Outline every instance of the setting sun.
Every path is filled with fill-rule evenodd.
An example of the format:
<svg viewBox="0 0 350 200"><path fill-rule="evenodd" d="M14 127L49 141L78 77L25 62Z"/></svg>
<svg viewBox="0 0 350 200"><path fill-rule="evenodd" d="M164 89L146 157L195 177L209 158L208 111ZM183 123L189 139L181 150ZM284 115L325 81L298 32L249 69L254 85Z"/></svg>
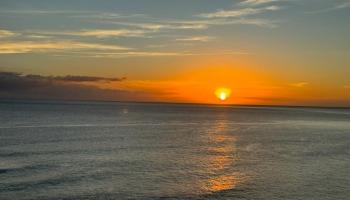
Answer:
<svg viewBox="0 0 350 200"><path fill-rule="evenodd" d="M218 88L217 90L216 88L215 94L217 98L223 101L224 101L228 98L229 98L231 94L231 90L227 88Z"/></svg>

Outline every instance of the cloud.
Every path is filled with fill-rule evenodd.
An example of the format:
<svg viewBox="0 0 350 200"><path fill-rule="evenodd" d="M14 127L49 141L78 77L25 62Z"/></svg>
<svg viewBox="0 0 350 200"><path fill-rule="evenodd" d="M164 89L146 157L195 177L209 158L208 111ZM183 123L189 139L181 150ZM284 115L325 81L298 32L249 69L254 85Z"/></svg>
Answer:
<svg viewBox="0 0 350 200"><path fill-rule="evenodd" d="M160 23L169 23L167 24L132 24L128 23L128 25L132 26L136 26L142 28L149 29L155 32L157 32L168 29L198 29L196 30L206 29L212 26L225 25L233 25L237 24L246 25L252 25L264 27L275 27L276 25L276 21L274 21L266 19L256 19L252 18L248 19L240 18L205 18L207 19L199 18L201 19L193 20L173 20L175 21L170 20L162 22Z"/></svg>
<svg viewBox="0 0 350 200"><path fill-rule="evenodd" d="M336 4L328 8L323 9L319 10L316 10L307 12L307 13L312 14L323 13L330 12L342 9L350 8L350 2L341 2L343 3Z"/></svg>
<svg viewBox="0 0 350 200"><path fill-rule="evenodd" d="M40 83L47 82L57 81L62 82L97 82L102 81L107 82L118 81L122 81L126 79L125 77L121 78L110 78L106 77L90 76L78 76L74 75L60 76L52 76L34 75L30 74L26 75L20 73L10 72L0 72L0 80L2 84L1 83L2 88L3 86L10 85L15 82L18 83L22 82L23 83L28 83L30 84L24 84L25 87L32 85L32 84L29 83L37 82L42 82Z"/></svg>
<svg viewBox="0 0 350 200"><path fill-rule="evenodd" d="M299 83L294 83L290 84L290 86L297 87L301 88L306 86L310 83L306 82L297 82Z"/></svg>
<svg viewBox="0 0 350 200"><path fill-rule="evenodd" d="M246 5L254 5L252 6L256 5L265 4L279 1L277 0L246 0L242 2L239 4Z"/></svg>
<svg viewBox="0 0 350 200"><path fill-rule="evenodd" d="M80 84L87 83L107 82L124 81L126 78L109 78L105 77L87 76L76 76L72 75L62 76L53 76L31 75L33 74L24 75L20 73L8 72L0 72L0 92L17 92L26 90L30 90L44 88L61 85L65 85Z"/></svg>
<svg viewBox="0 0 350 200"><path fill-rule="evenodd" d="M68 41L52 41L44 42L24 41L19 41L15 42L3 42L0 46L0 54L18 53L41 52L47 52L67 50L125 50L130 49L125 47L115 45L111 45L91 43L87 43Z"/></svg>
<svg viewBox="0 0 350 200"><path fill-rule="evenodd" d="M199 52L200 53L192 52L164 52L158 51L160 52L154 51L128 51L124 52L89 52L79 53L81 57L98 58L116 58L137 57L167 57L188 56L207 56L228 55L250 55L250 53L242 51L226 51L216 52L212 53L212 52L207 53ZM61 55L56 55L59 56L70 56L73 54L59 54Z"/></svg>
<svg viewBox="0 0 350 200"><path fill-rule="evenodd" d="M204 29L209 28L204 24L193 24L181 22L179 23L175 23L174 21L174 24L145 24L141 25L142 28L154 30L169 29Z"/></svg>
<svg viewBox="0 0 350 200"><path fill-rule="evenodd" d="M0 13L23 14L36 14L41 15L52 14L63 15L75 20L75 17L83 16L92 22L98 22L115 24L116 28L94 29L85 29L81 28L74 30L67 30L54 32L53 30L43 31L27 30L20 33L21 40L13 41L3 41L0 47L0 54L38 53L55 52L76 55L87 52L98 52L103 51L110 54L96 54L96 57L130 57L153 56L168 56L199 55L195 53L181 52L147 52L142 49L136 50L126 47L117 45L72 41L80 39L88 39L83 37L109 38L126 37L153 37L157 33L163 33L168 36L177 41L190 42L206 42L214 39L207 36L197 36L192 32L192 36L181 38L168 34L177 30L201 30L216 26L223 26L239 24L240 25L251 25L263 27L276 27L275 21L264 19L243 18L247 16L255 15L261 13L280 9L280 7L273 5L260 7L238 7L238 9L220 11L192 16L190 19L184 19L180 20L174 19L165 19L153 18L149 16L140 14L123 15L116 13L105 13L89 11L81 11L67 10L63 11L45 10L34 10L0 11ZM9 37L17 34L7 30L0 30L0 37ZM262 0L246 0L245 4L251 3L256 4L263 4Z"/></svg>
<svg viewBox="0 0 350 200"><path fill-rule="evenodd" d="M250 18L249 19L241 18L238 19L234 18L212 18L210 19L202 20L188 21L188 23L197 24L201 24L206 26L207 27L214 26L233 25L239 24L242 25L252 25L271 28L272 27L276 27L276 25L277 21L270 20L266 19Z"/></svg>
<svg viewBox="0 0 350 200"><path fill-rule="evenodd" d="M26 37L36 39L47 39L52 38L52 36L42 35L37 34L33 34L31 35L26 35Z"/></svg>
<svg viewBox="0 0 350 200"><path fill-rule="evenodd" d="M230 19L232 20L217 21L218 25L238 24L245 25L253 25L262 27L273 28L277 26L277 22L275 21L264 19L238 19L234 20Z"/></svg>
<svg viewBox="0 0 350 200"><path fill-rule="evenodd" d="M210 26L219 25L224 25L243 24L250 25L265 26L270 27L275 26L271 20L263 19L232 19L226 20L223 18L208 18L204 19L202 17L199 19L175 20L157 20L153 22L132 22L110 21L103 21L103 23L106 23L126 26L138 28L142 30L146 33L155 33L163 31L174 30L201 30L209 28Z"/></svg>
<svg viewBox="0 0 350 200"><path fill-rule="evenodd" d="M137 87L133 85L138 82L132 81L130 83L124 78L94 77L96 76L77 76L73 75L61 76L26 75L20 73L10 72L0 72L0 99L35 99L46 100L44 99L53 100L97 100L120 101L153 101L163 95L169 95L171 92L157 90L158 87L153 88L142 84ZM155 86L158 86L158 83L154 83ZM134 86L133 90L130 86Z"/></svg>
<svg viewBox="0 0 350 200"><path fill-rule="evenodd" d="M180 30L201 30L209 28L210 26L221 25L232 25L237 24L254 25L264 27L270 27L275 26L271 20L263 19L236 19L232 18L228 19L216 17L208 18L206 14L200 14L195 16L193 16L197 18L190 19L178 20L167 20L151 19L154 21L148 22L129 22L104 20L102 23L106 23L119 25L139 28L147 33L155 33L163 31ZM269 10L278 9L281 7L273 6L263 8L246 8L247 10L239 12L242 16L244 12L248 15L250 14L264 12L263 10L265 9ZM198 20L198 16L200 17Z"/></svg>
<svg viewBox="0 0 350 200"><path fill-rule="evenodd" d="M145 32L146 31L138 30L133 30L121 29L119 30L89 30L78 32L73 32L70 34L74 35L81 36L93 36L102 38L105 37L121 37L119 36L128 37L135 37L144 36Z"/></svg>
<svg viewBox="0 0 350 200"><path fill-rule="evenodd" d="M334 9L337 9L335 10L340 9L349 8L350 6L350 2L344 2L340 4L334 6Z"/></svg>
<svg viewBox="0 0 350 200"><path fill-rule="evenodd" d="M165 21L161 20L157 20L153 22L133 22L107 21L103 21L103 23L109 23L114 24L127 26L140 28L146 32L158 32L164 30L197 30L209 28L203 23L192 23L188 20L181 21L169 20Z"/></svg>
<svg viewBox="0 0 350 200"><path fill-rule="evenodd" d="M75 15L72 17L77 18L90 18L106 20L110 19L111 20L117 20L125 18L127 19L134 18L146 18L150 17L144 14L124 14L116 13L104 12L100 12L86 11L86 13L75 13L78 14L82 14L80 15Z"/></svg>
<svg viewBox="0 0 350 200"><path fill-rule="evenodd" d="M0 38L12 37L18 35L18 34L11 31L7 30L0 29Z"/></svg>
<svg viewBox="0 0 350 200"><path fill-rule="evenodd" d="M114 90L108 89L103 89L93 85L87 85L84 83L91 82L96 84L100 82L120 82L125 80L125 78L112 78L89 76L75 76L71 75L65 76L54 76L30 75L24 75L19 73L9 72L0 72L0 98L21 98L66 99L115 99L127 93L127 91Z"/></svg>
<svg viewBox="0 0 350 200"><path fill-rule="evenodd" d="M90 82L103 81L107 82L116 81L121 81L126 79L125 77L121 78L108 78L104 77L88 76L78 76L68 75L66 76L53 76L45 77L39 76L39 78L48 78L53 80L62 81L79 82ZM27 75L27 77L30 77L30 75Z"/></svg>
<svg viewBox="0 0 350 200"><path fill-rule="evenodd" d="M222 52L211 54L181 51L175 52L149 51L137 50L133 51L133 49L127 47L115 45L111 45L95 43L87 43L71 41L4 41L0 46L0 54L9 54L32 53L56 53L55 56L75 56L97 58L113 58L136 57L153 57L176 56L187 56L210 55L217 55L246 54L248 53L236 52ZM178 38L177 41L198 42L205 42L209 41L213 39L213 37L205 36L195 36L191 37L183 38Z"/></svg>
<svg viewBox="0 0 350 200"><path fill-rule="evenodd" d="M69 31L64 31L46 32L40 31L42 32L32 32L32 33L40 35L66 35L71 36L90 37L104 38L113 37L144 37L147 32L148 31L142 30L138 30L118 29L92 29L94 30L89 30Z"/></svg>
<svg viewBox="0 0 350 200"><path fill-rule="evenodd" d="M221 10L214 12L210 13L206 13L198 15L199 17L208 18L223 18L240 17L252 15L254 15L269 11L275 11L281 9L279 6L271 5L273 6L269 6L260 8L244 8L233 10Z"/></svg>
<svg viewBox="0 0 350 200"><path fill-rule="evenodd" d="M95 53L82 55L87 57L102 58L116 58L135 57L160 57L179 56L188 56L193 55L195 54L184 52L156 52L138 51L131 51L127 52L117 52Z"/></svg>
<svg viewBox="0 0 350 200"><path fill-rule="evenodd" d="M214 39L213 37L205 36L192 36L194 37L180 38L176 39L176 41L192 42L206 42L210 41Z"/></svg>

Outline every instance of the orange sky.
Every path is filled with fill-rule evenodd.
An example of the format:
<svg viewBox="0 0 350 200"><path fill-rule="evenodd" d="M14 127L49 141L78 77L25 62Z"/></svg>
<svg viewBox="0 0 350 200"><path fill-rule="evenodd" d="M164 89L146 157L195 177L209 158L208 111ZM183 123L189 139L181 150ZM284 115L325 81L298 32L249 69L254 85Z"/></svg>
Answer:
<svg viewBox="0 0 350 200"><path fill-rule="evenodd" d="M197 103L224 104L247 104L278 105L313 105L323 100L325 103L333 101L332 96L344 94L344 99L349 99L350 95L345 93L346 88L337 90L309 84L305 82L289 83L280 77L254 70L241 67L218 66L216 67L203 67L189 70L185 70L173 77L167 77L166 79L140 80L127 80L122 82L110 83L99 83L98 86L102 88L117 89L139 92L145 92L150 95L144 100L149 101L184 102ZM215 90L222 87L230 89L232 93L227 100L222 101L215 96Z"/></svg>

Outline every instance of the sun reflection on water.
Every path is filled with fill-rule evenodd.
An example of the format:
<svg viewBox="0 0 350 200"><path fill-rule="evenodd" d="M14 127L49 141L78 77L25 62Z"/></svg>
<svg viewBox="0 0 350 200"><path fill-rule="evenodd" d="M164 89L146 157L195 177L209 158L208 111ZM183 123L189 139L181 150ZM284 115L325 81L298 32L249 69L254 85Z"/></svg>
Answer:
<svg viewBox="0 0 350 200"><path fill-rule="evenodd" d="M209 175L207 180L203 184L203 188L208 192L216 192L224 190L234 189L238 184L242 182L242 174L236 170L235 171L234 164L238 159L235 145L237 140L237 139L229 130L229 125L227 120L219 120L215 125L208 133L206 137L209 141L210 145L206 148L209 155L207 162L206 169Z"/></svg>
<svg viewBox="0 0 350 200"><path fill-rule="evenodd" d="M215 192L225 190L232 189L236 187L239 182L239 175L237 174L230 174L232 175L228 175L218 176L209 180L208 181L207 186L207 190L211 192Z"/></svg>

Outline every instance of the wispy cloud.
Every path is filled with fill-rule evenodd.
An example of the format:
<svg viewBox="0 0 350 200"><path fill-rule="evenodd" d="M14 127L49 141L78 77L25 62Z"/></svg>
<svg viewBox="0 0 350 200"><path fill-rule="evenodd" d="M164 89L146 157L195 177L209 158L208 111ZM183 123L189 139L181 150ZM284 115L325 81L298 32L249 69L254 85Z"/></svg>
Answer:
<svg viewBox="0 0 350 200"><path fill-rule="evenodd" d="M278 0L247 0L243 1L239 4L246 5L257 5L270 3L280 1Z"/></svg>
<svg viewBox="0 0 350 200"><path fill-rule="evenodd" d="M216 26L233 25L237 25L235 24L242 25L252 25L264 27L275 27L277 22L277 21L267 19L253 18L214 18L210 19L202 20L191 21L188 23L192 23L203 24L209 27L212 26Z"/></svg>
<svg viewBox="0 0 350 200"><path fill-rule="evenodd" d="M80 15L75 15L72 17L77 18L90 18L105 20L117 20L125 18L127 19L134 18L139 18L144 19L149 17L148 15L142 14L123 14L119 13L99 12L95 12L91 11L88 13L76 13Z"/></svg>
<svg viewBox="0 0 350 200"><path fill-rule="evenodd" d="M350 2L348 1L346 2L344 2L336 4L328 8L317 10L307 12L307 13L312 14L323 13L330 12L342 9L350 8Z"/></svg>
<svg viewBox="0 0 350 200"><path fill-rule="evenodd" d="M78 36L91 36L100 38L113 37L140 37L145 35L146 33L146 31L142 30L137 30L119 29L114 29L116 30L110 29L98 29L96 30L85 30L73 32L63 32L62 34Z"/></svg>
<svg viewBox="0 0 350 200"><path fill-rule="evenodd" d="M94 57L130 57L163 56L183 56L204 55L196 53L189 53L185 50L178 52L149 52L141 47L134 49L118 45L102 44L98 42L92 43L78 42L86 39L82 37L107 38L132 37L149 38L155 38L156 34L163 34L179 42L207 42L213 40L215 37L197 35L201 30L216 26L223 26L239 24L242 25L251 25L265 27L276 27L276 22L269 19L256 18L250 17L258 14L278 10L282 8L275 5L264 5L267 3L280 0L247 0L240 3L244 6L240 6L236 9L221 10L209 13L205 13L193 16L187 19L167 19L153 18L147 15L141 14L136 14L124 15L117 13L101 13L94 11L65 10L61 11L49 10L0 10L0 14L20 14L27 15L63 15L69 17L73 20L85 15L83 19L91 20L91 22L101 23L100 22L113 24L113 28L93 29L86 29L79 27L75 30L70 29L57 31L52 30L26 30L16 33L9 30L0 30L0 38L5 38L17 35L21 36L20 40L3 41L0 47L0 54L23 53L34 53L57 52L64 55L74 52L73 56L90 51L99 52ZM181 38L180 34L172 34L179 30L189 36ZM262 6L254 6L262 4Z"/></svg>
<svg viewBox="0 0 350 200"><path fill-rule="evenodd" d="M301 88L306 86L310 84L307 82L299 82L297 83L293 83L289 85L291 86Z"/></svg>
<svg viewBox="0 0 350 200"><path fill-rule="evenodd" d="M107 82L118 81L122 81L126 79L125 77L121 78L109 78L105 77L91 76L82 76L72 75L68 75L66 76L53 76L45 77L43 78L48 78L54 80L60 81L77 82L96 82L100 81Z"/></svg>
<svg viewBox="0 0 350 200"><path fill-rule="evenodd" d="M188 56L193 55L192 53L182 52L166 52L148 51L128 51L124 52L97 52L80 54L80 56L84 57L101 58L116 58L135 57L165 57L184 56ZM63 56L71 56L69 55L60 55Z"/></svg>
<svg viewBox="0 0 350 200"><path fill-rule="evenodd" d="M116 21L105 21L102 23L108 23L127 26L134 27L141 29L147 32L151 31L153 32L157 32L165 30L199 30L208 28L208 26L204 23L191 23L191 21L187 20L182 21L170 20L157 20L153 22L124 22Z"/></svg>
<svg viewBox="0 0 350 200"><path fill-rule="evenodd" d="M220 26L220 24L225 25L234 24L249 25L253 25L263 27L272 28L276 27L278 22L276 21L266 19L262 19L256 18L258 19L240 19L221 21L217 21Z"/></svg>
<svg viewBox="0 0 350 200"><path fill-rule="evenodd" d="M18 35L18 34L11 31L7 30L0 29L0 38L10 37Z"/></svg>
<svg viewBox="0 0 350 200"><path fill-rule="evenodd" d="M34 34L30 34L32 35L25 35L26 37L36 39L47 39L52 38L52 36L44 35Z"/></svg>
<svg viewBox="0 0 350 200"><path fill-rule="evenodd" d="M250 53L243 51L222 51L211 53L213 52L184 52L178 51L180 52L159 51L125 51L121 52L89 52L79 53L79 56L83 57L102 58L115 58L136 57L170 57L191 56L209 56L228 55L250 55ZM56 55L59 56L72 56L72 54L62 54L60 55Z"/></svg>
<svg viewBox="0 0 350 200"><path fill-rule="evenodd" d="M194 37L179 38L175 40L177 41L192 42L206 42L210 41L214 39L214 37L206 36L192 36Z"/></svg>
<svg viewBox="0 0 350 200"><path fill-rule="evenodd" d="M208 27L204 24L199 24L181 23L177 23L179 24L173 23L175 24L164 24L160 25L154 24L147 24L140 26L146 29L158 30L161 29L205 29Z"/></svg>
<svg viewBox="0 0 350 200"><path fill-rule="evenodd" d="M141 49L135 49L117 45L112 45L97 43L89 43L72 41L60 40L52 41L4 41L0 46L0 54L9 54L32 53L52 53L57 52L56 56L80 56L84 57L105 58L112 58L135 57L153 57L176 56L189 56L212 55L226 55L243 54L247 54L246 52L236 51L227 51L215 53L200 53L184 51L178 51L172 52L164 51L166 52L149 51L145 51ZM189 37L179 38L175 41L192 42L206 42L214 39L214 37L206 36L195 36Z"/></svg>
<svg viewBox="0 0 350 200"><path fill-rule="evenodd" d="M87 43L68 41L51 41L45 42L23 41L19 41L15 42L3 42L0 46L0 54L20 53L37 52L47 52L67 50L125 50L130 49L125 47L115 45L111 45L92 43Z"/></svg>
<svg viewBox="0 0 350 200"><path fill-rule="evenodd" d="M247 18L205 18L207 19L199 18L201 19L181 20L171 20L161 21L157 23L134 23L112 22L110 23L132 26L137 27L143 29L147 32L149 30L154 32L152 33L170 30L180 30L178 29L184 30L188 29L189 30L199 30L206 29L213 26L236 25L234 24L247 25L251 25L265 27L275 27L277 21L267 19L253 18L245 19Z"/></svg>
<svg viewBox="0 0 350 200"><path fill-rule="evenodd" d="M334 6L334 9L340 9L349 8L350 6L350 2L344 2L342 3L341 3L337 5Z"/></svg>
<svg viewBox="0 0 350 200"><path fill-rule="evenodd" d="M26 31L30 34L33 35L37 35L42 37L49 36L56 36L61 35L70 36L91 37L103 38L114 37L145 37L145 33L146 34L151 31L132 29L83 29L85 30L69 31Z"/></svg>
<svg viewBox="0 0 350 200"><path fill-rule="evenodd" d="M282 9L278 6L272 5L273 6L269 6L260 8L245 8L229 10L221 10L214 12L210 13L206 13L198 15L199 17L208 18L223 18L240 17L252 15L254 15L269 11L274 11Z"/></svg>
<svg viewBox="0 0 350 200"><path fill-rule="evenodd" d="M147 18L140 20L136 22L129 21L127 22L119 20L120 21L112 20L104 20L100 23L114 24L123 26L127 26L135 28L140 29L148 33L156 33L164 31L189 30L201 30L209 28L216 25L232 25L237 24L248 25L252 25L264 27L275 27L275 22L271 20L258 18L252 19L253 18L247 19L241 17L262 13L269 11L278 10L282 8L280 7L272 5L267 7L257 8L250 8L248 7L235 10L224 10L211 13L207 13L195 15L190 19L176 20L178 19L165 19Z"/></svg>

